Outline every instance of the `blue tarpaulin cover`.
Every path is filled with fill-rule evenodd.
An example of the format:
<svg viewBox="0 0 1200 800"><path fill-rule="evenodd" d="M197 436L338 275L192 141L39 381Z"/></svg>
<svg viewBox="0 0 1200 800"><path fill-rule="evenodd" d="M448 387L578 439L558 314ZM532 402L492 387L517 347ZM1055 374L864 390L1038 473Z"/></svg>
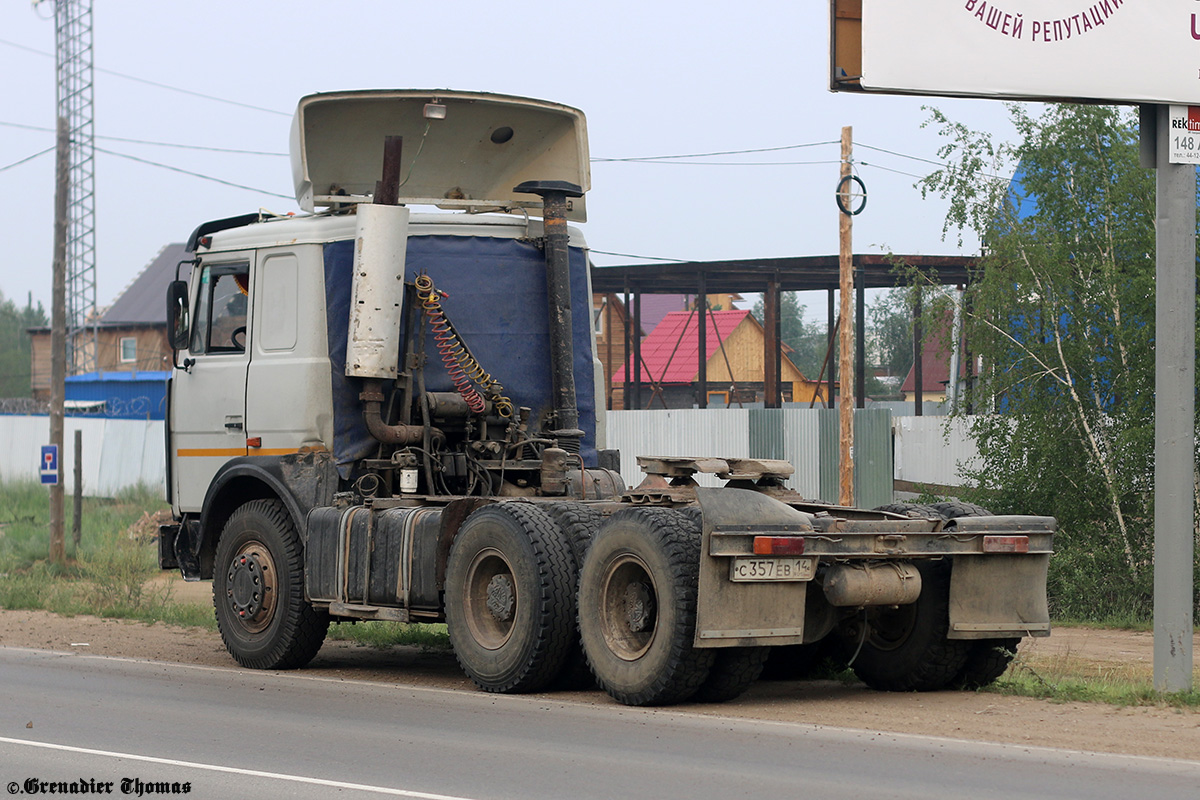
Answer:
<svg viewBox="0 0 1200 800"><path fill-rule="evenodd" d="M530 243L508 238L449 236L410 236L407 247L406 280L410 282L420 273L428 273L439 290L449 295L441 300L443 310L485 370L498 380L515 407L531 407L534 422L553 408L545 261L541 250ZM328 336L334 408L334 455L342 476L347 478L352 462L375 454L378 444L367 432L359 399L362 381L344 376L354 245L350 240L326 244L324 253ZM591 299L588 293L586 256L576 247L570 251L574 368L580 427L585 431L581 452L587 466L596 466L596 416L592 345ZM426 391L454 391L430 336L426 336Z"/></svg>

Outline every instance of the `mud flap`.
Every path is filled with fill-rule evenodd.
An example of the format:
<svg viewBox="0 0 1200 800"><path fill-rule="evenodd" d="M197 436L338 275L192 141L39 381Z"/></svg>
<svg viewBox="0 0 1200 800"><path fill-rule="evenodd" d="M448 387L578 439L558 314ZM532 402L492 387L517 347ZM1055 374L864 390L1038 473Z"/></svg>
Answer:
<svg viewBox="0 0 1200 800"><path fill-rule="evenodd" d="M809 516L763 494L748 490L725 488L697 488L697 496L702 514L702 545L700 559L696 631L694 641L696 648L799 644L804 642L806 593L811 581L788 581L734 582L730 580L730 566L734 555L753 555L752 543L754 534L802 535L813 531Z"/></svg>
<svg viewBox="0 0 1200 800"><path fill-rule="evenodd" d="M1051 634L1046 592L1047 572L1050 554L1023 555L990 554L984 555L959 555L954 557L950 593L950 628L946 638L971 640L1028 636L1043 637Z"/></svg>

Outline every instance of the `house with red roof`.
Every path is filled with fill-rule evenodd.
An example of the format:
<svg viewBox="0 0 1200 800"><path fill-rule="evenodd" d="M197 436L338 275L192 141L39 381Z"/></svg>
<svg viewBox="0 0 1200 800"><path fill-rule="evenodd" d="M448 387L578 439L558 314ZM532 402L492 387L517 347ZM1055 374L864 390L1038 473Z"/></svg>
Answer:
<svg viewBox="0 0 1200 800"><path fill-rule="evenodd" d="M740 403L761 402L764 398L764 330L748 309L711 311L706 322L706 352L703 357L707 372L709 407L736 406ZM693 310L669 312L641 343L642 362L641 371L643 406L649 408L689 408L698 403L697 391L700 362L697 313ZM825 386L806 378L784 354L781 360L781 390L785 401L809 402L815 397L819 403L825 396ZM612 386L622 386L635 375L626 363L612 375Z"/></svg>

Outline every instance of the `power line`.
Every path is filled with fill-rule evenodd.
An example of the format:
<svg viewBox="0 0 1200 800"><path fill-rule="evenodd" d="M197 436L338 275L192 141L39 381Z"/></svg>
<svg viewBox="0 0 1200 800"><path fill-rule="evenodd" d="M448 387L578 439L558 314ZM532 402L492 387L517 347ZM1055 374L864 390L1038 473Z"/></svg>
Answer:
<svg viewBox="0 0 1200 800"><path fill-rule="evenodd" d="M54 152L56 148L55 146L51 146L51 147L7 165L0 168L0 173L33 160L41 156Z"/></svg>
<svg viewBox="0 0 1200 800"><path fill-rule="evenodd" d="M899 157L922 162L941 167L947 166L944 162L937 161L921 157L910 155L887 149L876 147L858 142L854 142L855 146Z"/></svg>
<svg viewBox="0 0 1200 800"><path fill-rule="evenodd" d="M287 157L287 153L238 149L145 140L112 136L97 135L93 138L103 140L134 144L224 153L280 157ZM40 132L54 132L53 128L4 121L0 121L0 126Z"/></svg>
<svg viewBox="0 0 1200 800"><path fill-rule="evenodd" d="M930 176L907 172L891 168L882 166L878 164L867 162L857 161L853 162L858 166L863 166L910 177L922 180ZM998 176L987 173L979 173L980 177L998 181L1010 181L1012 176L1007 177ZM942 164L943 168L949 167L949 164Z"/></svg>
<svg viewBox="0 0 1200 800"><path fill-rule="evenodd" d="M97 147L96 151L105 154L160 168L225 185L231 187L289 200L294 200L294 196L282 194L228 181L210 176L142 158Z"/></svg>
<svg viewBox="0 0 1200 800"><path fill-rule="evenodd" d="M212 101L283 116L290 117L290 113L206 94L142 78L113 70L100 67L94 67L95 71L111 75L132 81ZM45 57L55 58L53 54L4 39L0 39L0 44Z"/></svg>
<svg viewBox="0 0 1200 800"><path fill-rule="evenodd" d="M599 250L594 248L588 248L590 253L594 253L619 257L658 261L674 263L687 263L689 259L678 259L639 255L615 252Z"/></svg>
<svg viewBox="0 0 1200 800"><path fill-rule="evenodd" d="M855 161L854 164L857 168L858 166L878 169L887 172L914 178L919 180L923 179L927 176L906 172L892 168L886 167L873 163L861 161Z"/></svg>
<svg viewBox="0 0 1200 800"><path fill-rule="evenodd" d="M838 141L823 141L809 143L760 148L720 151L704 153L666 155L639 157L607 158L591 158L592 162L626 162L661 161L678 159L701 158L730 155L737 155L770 152L775 152L834 144Z"/></svg>
<svg viewBox="0 0 1200 800"><path fill-rule="evenodd" d="M742 167L775 166L827 165L840 163L838 159L829 160L807 161L773 162L685 162L666 160L647 159L592 159L592 161L644 164L660 164L664 165L700 167L707 166L738 166Z"/></svg>

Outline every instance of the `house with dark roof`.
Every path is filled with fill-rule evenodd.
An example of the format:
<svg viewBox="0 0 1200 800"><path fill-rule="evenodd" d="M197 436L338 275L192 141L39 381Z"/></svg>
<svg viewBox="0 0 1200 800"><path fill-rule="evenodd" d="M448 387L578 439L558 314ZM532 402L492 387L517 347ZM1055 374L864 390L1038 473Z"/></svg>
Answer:
<svg viewBox="0 0 1200 800"><path fill-rule="evenodd" d="M764 330L748 309L712 311L707 320L705 364L708 387L707 403L709 407L735 406L740 403L761 402L764 397ZM678 311L668 313L641 344L643 395L643 407L689 408L697 403L699 368L698 318L694 312ZM781 359L781 387L785 401L804 402L825 400L824 385L807 379L785 355ZM612 377L613 386L623 385L627 380L627 367L622 365ZM632 381L633 371L628 369L628 379Z"/></svg>
<svg viewBox="0 0 1200 800"><path fill-rule="evenodd" d="M941 319L932 322L936 329L933 335L925 342L921 352L921 392L923 402L945 403L952 392L950 381L952 365L957 361L957 384L959 388L969 378L967 365L964 359L965 342L961 340L955 343L952 331L954 326L953 315L946 312ZM916 367L914 362L900 388L902 399L910 402L914 400L917 386Z"/></svg>
<svg viewBox="0 0 1200 800"><path fill-rule="evenodd" d="M97 320L97 346L96 363L98 373L125 373L162 372L171 368L171 352L166 333L166 293L168 284L176 278L176 265L188 257L182 242L164 246L157 255L134 279ZM50 327L30 329L32 344L31 360L33 397L40 399L49 398L51 370L51 344ZM186 279L188 270L184 270L181 278Z"/></svg>

